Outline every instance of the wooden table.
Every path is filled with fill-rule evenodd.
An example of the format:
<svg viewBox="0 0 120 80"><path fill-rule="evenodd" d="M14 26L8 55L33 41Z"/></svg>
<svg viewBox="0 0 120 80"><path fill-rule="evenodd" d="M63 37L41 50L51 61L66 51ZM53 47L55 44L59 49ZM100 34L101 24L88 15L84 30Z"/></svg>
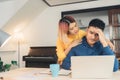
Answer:
<svg viewBox="0 0 120 80"><path fill-rule="evenodd" d="M113 75L113 79L72 79L71 76L72 75L66 76L60 76L60 75L57 77L53 77L49 74L43 74L39 72L46 70L46 68L17 68L19 69L8 71L9 72L4 72L0 73L0 77L3 77L3 80L116 80L120 80L120 71L114 72ZM0 80L2 80L1 78Z"/></svg>

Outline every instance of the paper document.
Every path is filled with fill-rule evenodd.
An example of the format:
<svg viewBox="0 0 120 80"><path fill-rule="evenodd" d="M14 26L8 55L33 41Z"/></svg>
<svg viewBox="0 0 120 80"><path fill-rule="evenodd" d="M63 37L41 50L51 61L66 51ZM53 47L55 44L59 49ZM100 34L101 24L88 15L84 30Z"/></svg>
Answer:
<svg viewBox="0 0 120 80"><path fill-rule="evenodd" d="M59 74L60 75L62 75L66 76L70 74L71 72L71 70L60 69Z"/></svg>
<svg viewBox="0 0 120 80"><path fill-rule="evenodd" d="M71 72L71 70L60 69L59 74L60 75L66 76L70 74ZM41 74L51 74L50 69L46 69L46 70L39 72Z"/></svg>

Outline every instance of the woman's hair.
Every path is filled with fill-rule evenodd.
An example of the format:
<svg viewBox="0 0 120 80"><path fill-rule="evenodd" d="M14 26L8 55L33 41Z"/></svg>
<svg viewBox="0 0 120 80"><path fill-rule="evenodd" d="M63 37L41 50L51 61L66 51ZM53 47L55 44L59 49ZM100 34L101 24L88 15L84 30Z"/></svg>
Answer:
<svg viewBox="0 0 120 80"><path fill-rule="evenodd" d="M67 36L69 33L69 27L70 23L76 22L74 18L71 16L67 16L63 17L62 19L60 19L59 23L58 34L59 38L64 42L68 42L68 37Z"/></svg>

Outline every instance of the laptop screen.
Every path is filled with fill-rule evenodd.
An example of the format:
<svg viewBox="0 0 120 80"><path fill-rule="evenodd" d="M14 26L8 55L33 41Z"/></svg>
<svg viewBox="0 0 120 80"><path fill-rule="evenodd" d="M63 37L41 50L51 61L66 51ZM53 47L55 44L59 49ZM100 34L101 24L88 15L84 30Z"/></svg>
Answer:
<svg viewBox="0 0 120 80"><path fill-rule="evenodd" d="M71 66L72 74L72 78L90 78L88 79L93 78L91 79L96 78L94 79L99 78L112 78L113 71L114 61L115 56L111 55L113 56L72 56L71 59Z"/></svg>

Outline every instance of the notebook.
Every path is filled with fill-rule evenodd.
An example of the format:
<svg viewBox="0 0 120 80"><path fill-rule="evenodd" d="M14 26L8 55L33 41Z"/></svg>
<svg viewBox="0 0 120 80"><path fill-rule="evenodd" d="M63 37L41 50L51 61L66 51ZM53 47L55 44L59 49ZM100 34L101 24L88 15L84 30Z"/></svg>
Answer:
<svg viewBox="0 0 120 80"><path fill-rule="evenodd" d="M71 59L71 69L72 73L70 74L72 74L72 78L76 78L89 79L99 79L97 78L102 79L108 79L112 78L113 71L114 61L115 56L72 56Z"/></svg>
<svg viewBox="0 0 120 80"><path fill-rule="evenodd" d="M59 73L57 73L61 76L68 76L71 72L71 70L60 69ZM45 70L38 72L41 74L47 74L51 75L50 69L45 69Z"/></svg>

